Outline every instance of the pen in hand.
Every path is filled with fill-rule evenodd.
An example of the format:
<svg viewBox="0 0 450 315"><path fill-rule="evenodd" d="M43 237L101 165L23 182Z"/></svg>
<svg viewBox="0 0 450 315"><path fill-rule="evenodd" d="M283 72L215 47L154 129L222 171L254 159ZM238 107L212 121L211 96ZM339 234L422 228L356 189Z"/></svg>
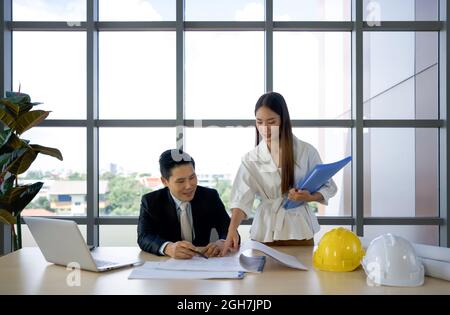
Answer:
<svg viewBox="0 0 450 315"><path fill-rule="evenodd" d="M193 250L193 251L202 257L206 259L208 259L208 257L204 254L201 252L197 250Z"/></svg>

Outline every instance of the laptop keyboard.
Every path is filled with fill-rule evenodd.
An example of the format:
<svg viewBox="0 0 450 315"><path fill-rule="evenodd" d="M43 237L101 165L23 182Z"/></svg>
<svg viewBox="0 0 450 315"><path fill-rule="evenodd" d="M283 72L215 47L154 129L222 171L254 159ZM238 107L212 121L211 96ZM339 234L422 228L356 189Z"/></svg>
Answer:
<svg viewBox="0 0 450 315"><path fill-rule="evenodd" d="M115 265L117 264L116 262L106 261L98 260L94 260L96 264L97 267L103 267L111 265Z"/></svg>

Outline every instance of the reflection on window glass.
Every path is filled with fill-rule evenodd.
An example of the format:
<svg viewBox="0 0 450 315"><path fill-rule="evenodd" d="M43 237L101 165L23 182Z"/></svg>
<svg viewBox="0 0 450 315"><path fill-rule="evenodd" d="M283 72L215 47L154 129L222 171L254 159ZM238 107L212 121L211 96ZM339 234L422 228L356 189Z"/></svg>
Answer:
<svg viewBox="0 0 450 315"><path fill-rule="evenodd" d="M100 182L104 182L106 193L99 201L100 215L139 215L141 198L143 194L162 188L159 169L159 157L162 152L176 147L176 134L175 129L169 128L102 128L99 132L99 152Z"/></svg>
<svg viewBox="0 0 450 315"><path fill-rule="evenodd" d="M351 14L351 0L304 0L300 1L296 0L275 0L273 3L273 9L274 13L273 16L275 21L346 21L350 20Z"/></svg>
<svg viewBox="0 0 450 315"><path fill-rule="evenodd" d="M367 119L438 119L438 33L434 32L366 32L364 36L364 114Z"/></svg>
<svg viewBox="0 0 450 315"><path fill-rule="evenodd" d="M351 115L351 56L350 33L304 32L275 32L274 37L274 90L283 94L289 107L291 119L349 119Z"/></svg>
<svg viewBox="0 0 450 315"><path fill-rule="evenodd" d="M30 95L33 101L44 103L41 108L52 112L48 119L86 119L86 34L79 32L14 32L13 37L13 88L17 91L21 85L21 91Z"/></svg>
<svg viewBox="0 0 450 315"><path fill-rule="evenodd" d="M38 246L27 225L23 224L21 228L22 228L22 243L23 247L38 247ZM78 225L78 227L85 241L86 241L87 237L87 234L86 229L87 231L86 225Z"/></svg>
<svg viewBox="0 0 450 315"><path fill-rule="evenodd" d="M380 226L366 225L364 228L364 239L370 241L375 238L383 234L389 233L400 236L404 238L413 243L424 244L428 245L439 246L439 226L400 226L396 225Z"/></svg>
<svg viewBox="0 0 450 315"><path fill-rule="evenodd" d="M185 104L187 119L254 119L254 107L258 99L264 92L264 32L187 32L185 36L186 40L185 65L186 89Z"/></svg>
<svg viewBox="0 0 450 315"><path fill-rule="evenodd" d="M99 104L100 117L104 119L174 119L176 104L176 83L175 32L104 32L100 34L99 81Z"/></svg>
<svg viewBox="0 0 450 315"><path fill-rule="evenodd" d="M13 0L13 20L20 21L86 21L86 0L38 0L40 1L32 0Z"/></svg>
<svg viewBox="0 0 450 315"><path fill-rule="evenodd" d="M41 181L44 185L37 195L22 213L25 216L82 216L86 215L86 196L87 192L86 179L86 131L82 128L46 128L36 127L23 134L22 138L30 141L31 144L36 144L59 149L63 156L63 161L54 158L40 153L27 172L19 177L19 184L29 184Z"/></svg>
<svg viewBox="0 0 450 315"><path fill-rule="evenodd" d="M374 128L364 131L364 206L365 216L378 217L434 217L438 215L438 129L424 129L402 128L391 129L385 128Z"/></svg>
<svg viewBox="0 0 450 315"><path fill-rule="evenodd" d="M99 19L102 21L171 21L175 20L176 13L175 4L175 0L99 0Z"/></svg>
<svg viewBox="0 0 450 315"><path fill-rule="evenodd" d="M260 21L264 19L264 0L229 0L225 1L221 0L185 0L185 20L190 21Z"/></svg>
<svg viewBox="0 0 450 315"><path fill-rule="evenodd" d="M351 133L349 129L341 128L293 128L294 134L297 138L314 146L318 151L323 163L332 163L351 155ZM328 207L318 203L310 204L317 210L317 215L324 216L351 216L352 212L351 205L351 163L333 177L338 189L337 194L329 200Z"/></svg>
<svg viewBox="0 0 450 315"><path fill-rule="evenodd" d="M438 0L364 0L364 13L363 17L365 21L371 22L388 21L432 21L438 19Z"/></svg>
<svg viewBox="0 0 450 315"><path fill-rule="evenodd" d="M199 185L214 188L217 190L227 210L229 210L229 198L234 177L240 165L242 156L254 148L255 144L255 128L246 128L228 127L226 128L205 128L201 129L187 128L185 137L186 143L185 149L194 159L196 163L196 170Z"/></svg>

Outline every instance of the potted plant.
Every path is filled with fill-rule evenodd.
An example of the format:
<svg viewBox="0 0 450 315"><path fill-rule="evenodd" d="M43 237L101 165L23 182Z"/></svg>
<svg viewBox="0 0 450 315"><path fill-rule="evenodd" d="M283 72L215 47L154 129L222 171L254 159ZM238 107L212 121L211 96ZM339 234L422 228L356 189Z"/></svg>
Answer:
<svg viewBox="0 0 450 315"><path fill-rule="evenodd" d="M63 160L62 154L58 149L46 147L35 144L30 144L30 141L22 139L21 136L29 129L39 124L47 118L50 112L41 110L33 110L34 106L41 104L39 103L32 103L29 95L23 93L7 92L5 98L0 98L0 120L3 124L3 128L0 127L0 222L11 225L11 237L13 251L22 248L21 227L20 213L34 198L43 186L43 182L38 182L26 185L19 185L18 180L18 176L26 172L36 158L39 153L45 154ZM14 225L17 225L17 233L16 233Z"/></svg>

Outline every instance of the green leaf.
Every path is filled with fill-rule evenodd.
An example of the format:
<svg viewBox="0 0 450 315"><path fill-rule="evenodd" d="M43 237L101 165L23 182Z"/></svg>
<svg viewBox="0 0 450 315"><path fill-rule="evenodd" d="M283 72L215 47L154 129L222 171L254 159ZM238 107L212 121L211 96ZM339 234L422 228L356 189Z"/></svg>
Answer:
<svg viewBox="0 0 450 315"><path fill-rule="evenodd" d="M18 111L16 115L21 115L31 110L34 106L42 104L43 103L37 102L31 102L31 99L29 95L21 93L11 92L6 92L7 98L1 100L5 100L8 102L13 104L18 107Z"/></svg>
<svg viewBox="0 0 450 315"><path fill-rule="evenodd" d="M11 159L11 163L6 167L5 171L7 171L17 176L26 172L33 162L36 159L37 155L30 147L26 148L22 148L17 150L12 153L18 151L16 158Z"/></svg>
<svg viewBox="0 0 450 315"><path fill-rule="evenodd" d="M38 145L34 145L28 146L24 140L20 140L21 142L21 147L17 148L11 153L6 153L0 156L0 166L2 166L1 171L4 172L9 172L17 176L18 175L25 173L32 164L36 158L39 153L40 153L52 156L62 161L63 159L61 152L58 149L46 147Z"/></svg>
<svg viewBox="0 0 450 315"><path fill-rule="evenodd" d="M36 153L41 153L47 155L52 156L62 161L63 161L63 158L61 153L58 149L54 148L46 147L38 145L31 144L30 146L35 152Z"/></svg>
<svg viewBox="0 0 450 315"><path fill-rule="evenodd" d="M10 133L8 139L0 147L0 155L6 153L12 152L17 149L24 147L27 147L28 145L26 141L22 140L13 133L12 134L12 130L9 130ZM0 132L0 144L3 139L4 133L5 132Z"/></svg>
<svg viewBox="0 0 450 315"><path fill-rule="evenodd" d="M30 148L22 148L20 149L14 150L14 151L10 153L6 153L0 156L0 165L2 168L2 172L7 172L11 164L15 162L15 160L19 158L28 150L33 150ZM1 176L5 175L2 173Z"/></svg>
<svg viewBox="0 0 450 315"><path fill-rule="evenodd" d="M0 131L0 148L7 143L8 140L12 133L12 131L13 130L10 129L6 130Z"/></svg>
<svg viewBox="0 0 450 315"><path fill-rule="evenodd" d="M19 114L20 109L19 105L13 103L6 99L0 99L0 104L4 105L4 106L8 111L11 114L15 117L17 117Z"/></svg>
<svg viewBox="0 0 450 315"><path fill-rule="evenodd" d="M13 210L9 207L13 201L20 198L20 196L28 189L27 184L23 186L15 187L9 190L6 194L1 197L0 198L0 208L4 208L11 212L12 214Z"/></svg>
<svg viewBox="0 0 450 315"><path fill-rule="evenodd" d="M25 113L30 111L33 107L34 106L29 103L25 103L27 104L19 104L19 108L20 108L19 112L19 116L24 114Z"/></svg>
<svg viewBox="0 0 450 315"><path fill-rule="evenodd" d="M42 104L43 103L26 103L22 104L18 104L19 108L20 108L19 112L19 116L25 113L26 112L30 111L34 106Z"/></svg>
<svg viewBox="0 0 450 315"><path fill-rule="evenodd" d="M1 121L8 127L12 129L14 129L14 127L16 123L15 118L5 110L4 109L0 109L0 121Z"/></svg>
<svg viewBox="0 0 450 315"><path fill-rule="evenodd" d="M0 222L2 222L6 224L10 224L12 225L16 224L17 221L15 216L14 216L6 210L2 209L0 209Z"/></svg>
<svg viewBox="0 0 450 315"><path fill-rule="evenodd" d="M18 215L34 198L43 186L43 182L38 182L33 184L16 187L9 190L4 196L0 197L0 208L6 209L14 216Z"/></svg>
<svg viewBox="0 0 450 315"><path fill-rule="evenodd" d="M47 118L50 112L48 111L37 110L35 111L28 112L18 117L17 121L15 124L13 129L15 129L16 130L18 134L22 134L29 129L39 124Z"/></svg>
<svg viewBox="0 0 450 315"><path fill-rule="evenodd" d="M0 185L0 196L3 196L6 192L12 188L13 188L16 177L16 176L6 171L5 176L3 176L1 177L2 181Z"/></svg>
<svg viewBox="0 0 450 315"><path fill-rule="evenodd" d="M6 93L6 97L12 102L16 104L23 103L30 103L31 101L31 99L29 95L24 93L15 92L11 91L7 91Z"/></svg>
<svg viewBox="0 0 450 315"><path fill-rule="evenodd" d="M1 155L0 156L0 162L1 172L5 172L7 166L9 161L10 161L11 157L14 154L10 153L6 153ZM3 177L3 174L0 176Z"/></svg>
<svg viewBox="0 0 450 315"><path fill-rule="evenodd" d="M13 133L10 137L8 142L7 145L12 149L17 149L28 146L29 145L25 142L27 141L22 140L16 135Z"/></svg>

